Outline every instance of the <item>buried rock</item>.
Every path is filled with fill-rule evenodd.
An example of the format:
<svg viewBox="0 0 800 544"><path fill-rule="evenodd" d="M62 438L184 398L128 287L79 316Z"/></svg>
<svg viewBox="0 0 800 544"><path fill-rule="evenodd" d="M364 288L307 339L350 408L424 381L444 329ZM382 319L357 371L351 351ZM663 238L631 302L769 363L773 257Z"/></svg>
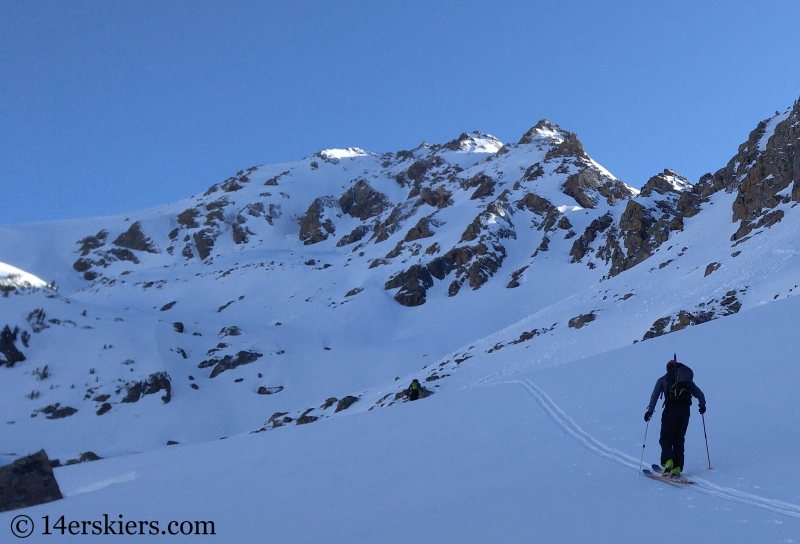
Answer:
<svg viewBox="0 0 800 544"><path fill-rule="evenodd" d="M16 460L11 464L0 468L0 512L23 508L53 501L63 498L56 480L53 474L51 463L43 449L36 453Z"/></svg>
<svg viewBox="0 0 800 544"><path fill-rule="evenodd" d="M66 461L65 466L73 465L88 462L97 461L103 458L91 451L80 453L79 458L75 459L70 459Z"/></svg>
<svg viewBox="0 0 800 544"><path fill-rule="evenodd" d="M347 409L360 399L356 397L348 395L338 401L337 406L335 410L335 414L336 413Z"/></svg>
<svg viewBox="0 0 800 544"><path fill-rule="evenodd" d="M221 358L218 357L205 360L198 364L198 368L206 368L211 366L215 367L211 370L210 378L214 378L226 370L230 370L242 365L254 363L259 358L263 356L261 353L253 351L247 351L241 350L235 356L227 355Z"/></svg>
<svg viewBox="0 0 800 544"><path fill-rule="evenodd" d="M318 420L318 416L314 416L308 415L314 408L308 408L296 421L295 425L302 425L314 422Z"/></svg>
<svg viewBox="0 0 800 544"><path fill-rule="evenodd" d="M47 419L61 419L75 414L78 410L72 407L67 406L62 408L59 402L54 404L50 405L36 411L45 414Z"/></svg>
<svg viewBox="0 0 800 544"><path fill-rule="evenodd" d="M165 395L160 398L165 405L171 401L171 380L169 376L166 372L158 372L150 375L143 381L124 384L128 392L121 402L126 403L134 403L146 395L154 394L160 391L165 391Z"/></svg>
<svg viewBox="0 0 800 544"><path fill-rule="evenodd" d="M271 387L260 386L257 391L257 394L262 395L268 395L275 394L281 392L284 388L283 386Z"/></svg>

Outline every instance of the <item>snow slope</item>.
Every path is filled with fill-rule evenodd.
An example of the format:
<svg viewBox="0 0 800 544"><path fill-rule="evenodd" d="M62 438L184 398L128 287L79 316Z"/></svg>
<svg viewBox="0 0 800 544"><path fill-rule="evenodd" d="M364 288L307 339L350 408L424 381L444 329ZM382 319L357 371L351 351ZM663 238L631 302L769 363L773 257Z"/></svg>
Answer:
<svg viewBox="0 0 800 544"><path fill-rule="evenodd" d="M793 390L800 373L792 348L793 317L800 309L800 300L792 298L683 331L557 367L504 375L467 361L456 379L457 385L424 401L275 432L236 436L222 441L169 448L55 469L66 499L24 510L41 527L43 516L73 520L117 519L158 521L160 531L172 520L212 520L217 537L239 542L342 542L407 541L409 533L433 542L674 542L676 538L693 542L792 542L800 538L800 483L793 468L799 462L792 424L800 415ZM687 490L636 477L645 427L642 417L652 387L673 351L695 370L696 380L708 398L707 424L712 470L708 471L701 419L694 409L687 439L687 474L699 483ZM650 423L644 462L658 461L657 420ZM75 538L36 534L28 541L49 542ZM0 527L6 528L18 512L0 513ZM117 540L111 535L92 537L100 542ZM659 516L670 516L671 524L654 522Z"/></svg>
<svg viewBox="0 0 800 544"><path fill-rule="evenodd" d="M0 262L0 287L9 288L27 288L44 287L48 284L37 277L24 271L10 265Z"/></svg>

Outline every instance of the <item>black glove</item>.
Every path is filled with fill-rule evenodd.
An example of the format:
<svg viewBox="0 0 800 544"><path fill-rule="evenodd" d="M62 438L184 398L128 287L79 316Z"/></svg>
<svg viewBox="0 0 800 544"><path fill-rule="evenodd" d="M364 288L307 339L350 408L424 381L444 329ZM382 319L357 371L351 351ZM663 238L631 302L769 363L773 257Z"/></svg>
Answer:
<svg viewBox="0 0 800 544"><path fill-rule="evenodd" d="M699 412L701 415L705 413L706 411L706 407L704 406L700 406L699 408Z"/></svg>
<svg viewBox="0 0 800 544"><path fill-rule="evenodd" d="M649 411L649 410L645 413L644 418L645 422L649 422L653 414L653 411Z"/></svg>

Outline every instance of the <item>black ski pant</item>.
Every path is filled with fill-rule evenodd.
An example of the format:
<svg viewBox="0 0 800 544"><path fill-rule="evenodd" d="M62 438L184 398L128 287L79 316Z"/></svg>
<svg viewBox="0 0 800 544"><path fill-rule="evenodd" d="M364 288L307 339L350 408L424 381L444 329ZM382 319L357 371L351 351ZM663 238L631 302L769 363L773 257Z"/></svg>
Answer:
<svg viewBox="0 0 800 544"><path fill-rule="evenodd" d="M672 459L674 467L684 468L684 452L685 436L688 426L690 414L690 405L667 405L662 412L661 425L661 430L659 443L662 449L661 456L661 463L663 467L666 461Z"/></svg>

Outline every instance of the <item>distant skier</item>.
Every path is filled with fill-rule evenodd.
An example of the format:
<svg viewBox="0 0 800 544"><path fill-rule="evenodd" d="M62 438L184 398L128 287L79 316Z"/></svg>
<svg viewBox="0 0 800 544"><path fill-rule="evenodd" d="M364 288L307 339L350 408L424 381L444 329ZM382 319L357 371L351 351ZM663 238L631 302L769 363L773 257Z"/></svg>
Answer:
<svg viewBox="0 0 800 544"><path fill-rule="evenodd" d="M418 400L420 395L421 386L417 379L413 379L407 390L407 393L410 401Z"/></svg>
<svg viewBox="0 0 800 544"><path fill-rule="evenodd" d="M644 417L646 422L650 421L659 397L663 394L665 398L661 421L661 430L659 443L662 449L661 456L662 474L672 477L679 477L684 465L684 452L685 434L689 423L691 400L692 395L698 399L700 415L706 412L706 402L703 392L693 383L693 373L690 368L671 359L666 365L666 374L658 379L654 388L647 411Z"/></svg>

